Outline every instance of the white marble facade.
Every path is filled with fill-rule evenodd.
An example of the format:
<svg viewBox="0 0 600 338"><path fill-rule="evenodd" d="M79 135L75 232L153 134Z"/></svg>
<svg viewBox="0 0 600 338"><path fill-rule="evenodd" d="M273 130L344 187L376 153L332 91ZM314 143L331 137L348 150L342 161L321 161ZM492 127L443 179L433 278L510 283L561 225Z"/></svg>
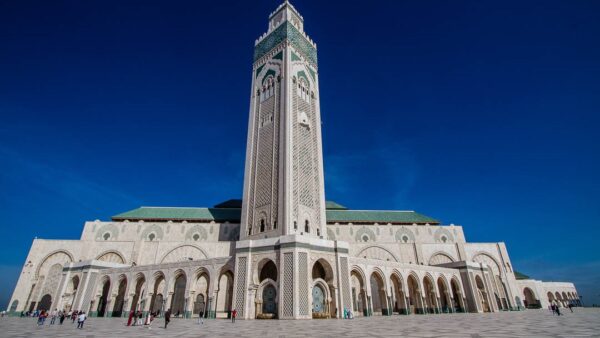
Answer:
<svg viewBox="0 0 600 338"><path fill-rule="evenodd" d="M175 208L143 207L114 216L111 221L86 222L80 240L34 240L7 310L12 314L35 309L64 309L83 310L94 316L125 316L130 310L163 311L170 308L173 314L183 316L227 317L234 308L243 319L265 318L298 319L342 317L348 309L356 316L464 312L485 312L545 308L552 302L562 306L580 303L574 284L536 281L516 275L504 243L467 243L461 225L441 225L437 220L411 211L350 210L338 204L325 201L316 44L306 35L302 16L286 1L270 15L268 31L257 40L255 47L243 199L227 201L212 208Z"/></svg>

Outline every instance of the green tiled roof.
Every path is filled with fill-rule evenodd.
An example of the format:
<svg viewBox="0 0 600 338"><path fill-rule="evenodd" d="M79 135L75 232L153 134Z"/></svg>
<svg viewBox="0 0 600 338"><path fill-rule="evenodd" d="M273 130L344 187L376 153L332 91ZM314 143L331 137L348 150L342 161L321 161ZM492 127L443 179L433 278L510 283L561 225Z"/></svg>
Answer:
<svg viewBox="0 0 600 338"><path fill-rule="evenodd" d="M199 220L230 221L239 222L240 216L240 209L212 208L194 208L172 207L140 207L140 208L125 212L112 217L113 220Z"/></svg>
<svg viewBox="0 0 600 338"><path fill-rule="evenodd" d="M346 210L348 209L344 206L337 203L333 201L326 201L326 209L329 210Z"/></svg>
<svg viewBox="0 0 600 338"><path fill-rule="evenodd" d="M514 271L515 278L518 280L521 280L530 279L530 277L524 274L517 271Z"/></svg>
<svg viewBox="0 0 600 338"><path fill-rule="evenodd" d="M140 207L140 208L125 212L112 217L114 221L131 220L144 220L165 221L169 220L180 221L186 220L191 221L221 221L240 222L241 209L237 208L192 208L170 207ZM413 211L387 211L365 210L353 210L341 209L343 206L333 203L338 209L326 210L326 214L327 222L354 223L372 223L376 222L380 223L423 224L428 223L432 225L440 224L437 220L420 214Z"/></svg>
<svg viewBox="0 0 600 338"><path fill-rule="evenodd" d="M368 210L327 210L326 213L327 222L371 222L386 223L423 224L428 223L432 225L440 224L437 220L420 214L413 211L390 211Z"/></svg>

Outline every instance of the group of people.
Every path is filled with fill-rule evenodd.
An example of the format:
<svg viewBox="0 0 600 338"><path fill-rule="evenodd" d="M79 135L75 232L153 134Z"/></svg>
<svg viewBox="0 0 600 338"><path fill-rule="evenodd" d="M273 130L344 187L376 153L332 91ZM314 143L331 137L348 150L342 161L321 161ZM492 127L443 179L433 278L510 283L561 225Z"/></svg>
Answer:
<svg viewBox="0 0 600 338"><path fill-rule="evenodd" d="M560 308L557 304L553 303L548 307L550 312L551 312L555 315L561 316ZM573 304L569 303L567 306L571 312L572 314L573 310Z"/></svg>
<svg viewBox="0 0 600 338"><path fill-rule="evenodd" d="M146 317L144 321L144 319L143 312L139 310L137 311L132 311L134 310L130 311L128 319L127 326L147 326L150 330L153 320L158 316L158 312L150 312L146 314Z"/></svg>
<svg viewBox="0 0 600 338"><path fill-rule="evenodd" d="M55 309L51 311L44 310L26 311L28 312L22 311L19 317L33 317L37 318L37 322L38 326L44 325L48 317L50 317L50 321L49 325L55 325L57 318L59 321L59 325L62 325L65 319L71 319L74 324L76 319L78 324L77 328L82 329L87 316L84 311L65 311Z"/></svg>

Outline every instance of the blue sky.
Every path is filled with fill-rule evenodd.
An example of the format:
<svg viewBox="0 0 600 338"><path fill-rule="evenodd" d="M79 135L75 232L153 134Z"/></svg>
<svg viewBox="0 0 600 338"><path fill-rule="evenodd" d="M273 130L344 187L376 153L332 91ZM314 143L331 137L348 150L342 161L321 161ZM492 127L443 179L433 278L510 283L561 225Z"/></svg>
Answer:
<svg viewBox="0 0 600 338"><path fill-rule="evenodd" d="M414 1L305 1L293 2L305 19L305 30L318 44L321 102L327 199L358 209L412 209L448 223L463 224L468 241L505 241L515 268L537 279L574 281L586 303L600 303L600 255L597 249L600 213L600 137L598 133L600 118L600 3L596 1ZM0 1L0 221L2 254L0 258L0 306L6 306L33 238L78 239L85 220L107 220L115 214L141 206L209 206L241 195L250 88L253 41L267 29L267 17L279 1L232 1L220 2L176 1L11 1Z"/></svg>

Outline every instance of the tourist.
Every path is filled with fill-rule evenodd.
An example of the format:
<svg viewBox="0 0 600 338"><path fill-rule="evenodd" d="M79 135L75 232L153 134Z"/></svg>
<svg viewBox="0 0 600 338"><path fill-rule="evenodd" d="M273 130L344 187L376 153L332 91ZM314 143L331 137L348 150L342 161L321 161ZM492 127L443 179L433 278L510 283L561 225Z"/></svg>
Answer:
<svg viewBox="0 0 600 338"><path fill-rule="evenodd" d="M64 311L61 311L59 317L59 324L62 325L64 321L65 317L65 315Z"/></svg>
<svg viewBox="0 0 600 338"><path fill-rule="evenodd" d="M78 316L78 311L76 310L77 311L73 311L72 316L71 314L72 323L74 323Z"/></svg>
<svg viewBox="0 0 600 338"><path fill-rule="evenodd" d="M557 315L560 316L561 315L560 310L558 305L557 304L555 310Z"/></svg>
<svg viewBox="0 0 600 338"><path fill-rule="evenodd" d="M131 310L128 317L127 326L131 326L132 324L132 320L134 315L134 311L132 310ZM135 322L133 322L133 325L135 325Z"/></svg>
<svg viewBox="0 0 600 338"><path fill-rule="evenodd" d="M202 316L203 318L202 314L199 314L198 323L199 325L203 324L203 320Z"/></svg>
<svg viewBox="0 0 600 338"><path fill-rule="evenodd" d="M151 319L151 314L149 311L146 315L146 319L145 320L144 325L150 325Z"/></svg>
<svg viewBox="0 0 600 338"><path fill-rule="evenodd" d="M78 316L78 329L82 329L85 321L87 317L86 318L85 312L82 311Z"/></svg>
<svg viewBox="0 0 600 338"><path fill-rule="evenodd" d="M137 318L138 319L137 323L139 326L143 326L143 315L142 311L139 311L138 309Z"/></svg>
<svg viewBox="0 0 600 338"><path fill-rule="evenodd" d="M50 325L54 325L56 320L56 318L58 314L57 309L56 309L51 312L51 320Z"/></svg>
<svg viewBox="0 0 600 338"><path fill-rule="evenodd" d="M574 304L570 303L569 302L568 307L571 312L572 314L573 312L573 305Z"/></svg>
<svg viewBox="0 0 600 338"><path fill-rule="evenodd" d="M43 310L39 313L37 323L39 325L44 325L45 317L45 311Z"/></svg>
<svg viewBox="0 0 600 338"><path fill-rule="evenodd" d="M164 316L165 320L165 324L164 328L166 329L170 321L171 313L171 309L169 309L165 312Z"/></svg>
<svg viewBox="0 0 600 338"><path fill-rule="evenodd" d="M154 312L150 312L149 314L148 329L151 329L152 323L155 317L155 313Z"/></svg>
<svg viewBox="0 0 600 338"><path fill-rule="evenodd" d="M231 316L232 322L232 323L236 323L235 322L237 315L237 309L234 309L232 312Z"/></svg>

